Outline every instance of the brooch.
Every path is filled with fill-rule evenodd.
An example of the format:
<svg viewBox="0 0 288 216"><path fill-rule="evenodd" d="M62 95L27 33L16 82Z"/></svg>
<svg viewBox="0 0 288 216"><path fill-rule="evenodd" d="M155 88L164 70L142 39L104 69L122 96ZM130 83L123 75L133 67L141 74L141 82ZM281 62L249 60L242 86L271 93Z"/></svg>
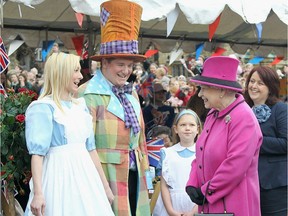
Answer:
<svg viewBox="0 0 288 216"><path fill-rule="evenodd" d="M231 120L231 116L229 114L225 116L225 123L228 124Z"/></svg>

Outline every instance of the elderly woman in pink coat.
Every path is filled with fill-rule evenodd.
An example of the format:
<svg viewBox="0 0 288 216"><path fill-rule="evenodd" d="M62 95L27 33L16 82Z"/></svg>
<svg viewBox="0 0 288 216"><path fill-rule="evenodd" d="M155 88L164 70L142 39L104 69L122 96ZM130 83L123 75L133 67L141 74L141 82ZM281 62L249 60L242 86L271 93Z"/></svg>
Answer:
<svg viewBox="0 0 288 216"><path fill-rule="evenodd" d="M202 74L192 78L194 82L200 85L201 89L198 96L202 98L206 107L211 109L207 116L202 133L196 144L196 158L192 163L191 173L187 184L186 191L194 203L198 204L198 212L211 213L222 213L227 212L232 213L236 216L261 216L260 207L258 171L258 161L259 151L262 141L262 134L256 118L251 109L246 103L242 95L238 93L242 91L241 85L236 82L236 74L239 61L233 58L222 56L211 57L205 61Z"/></svg>

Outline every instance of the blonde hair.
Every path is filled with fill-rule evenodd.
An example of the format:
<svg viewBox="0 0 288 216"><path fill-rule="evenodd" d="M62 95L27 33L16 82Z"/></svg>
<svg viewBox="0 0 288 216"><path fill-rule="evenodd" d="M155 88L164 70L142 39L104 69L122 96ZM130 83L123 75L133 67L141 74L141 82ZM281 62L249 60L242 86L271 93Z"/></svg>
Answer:
<svg viewBox="0 0 288 216"><path fill-rule="evenodd" d="M68 54L61 52L59 53L53 53L47 60L45 64L44 71L44 80L43 91L38 99L40 99L46 96L51 96L51 98L62 111L62 107L60 102L61 100L60 96L65 90L68 86L72 76L76 69L81 67L80 64L80 57L73 54ZM71 95L71 100L73 100L73 95Z"/></svg>
<svg viewBox="0 0 288 216"><path fill-rule="evenodd" d="M166 72L164 68L157 68L155 73L156 75L160 75L162 78L166 73Z"/></svg>
<svg viewBox="0 0 288 216"><path fill-rule="evenodd" d="M180 89L176 86L172 86L170 89L170 93L174 94Z"/></svg>

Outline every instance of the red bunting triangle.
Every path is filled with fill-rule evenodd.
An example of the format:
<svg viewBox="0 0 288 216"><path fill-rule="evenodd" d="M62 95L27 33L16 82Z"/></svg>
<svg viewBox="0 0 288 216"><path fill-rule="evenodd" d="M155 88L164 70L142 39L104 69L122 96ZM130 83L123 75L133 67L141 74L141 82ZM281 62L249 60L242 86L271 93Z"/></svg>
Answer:
<svg viewBox="0 0 288 216"><path fill-rule="evenodd" d="M157 52L158 54L158 50L147 50L145 54L146 57L148 58L156 54Z"/></svg>
<svg viewBox="0 0 288 216"><path fill-rule="evenodd" d="M214 35L219 24L221 15L223 13L220 13L220 14L213 23L209 25L209 41L211 42L212 39Z"/></svg>
<svg viewBox="0 0 288 216"><path fill-rule="evenodd" d="M72 40L76 51L79 56L82 56L82 50L84 38L84 35L82 35L80 36L72 37Z"/></svg>
<svg viewBox="0 0 288 216"><path fill-rule="evenodd" d="M75 12L75 15L79 26L82 28L82 26L84 14Z"/></svg>
<svg viewBox="0 0 288 216"><path fill-rule="evenodd" d="M284 59L284 57L282 56L276 56L274 60L272 61L274 62L269 63L272 65L270 66L275 65L277 64Z"/></svg>
<svg viewBox="0 0 288 216"><path fill-rule="evenodd" d="M217 47L215 51L211 56L219 56L225 52L226 50L226 49L219 47Z"/></svg>

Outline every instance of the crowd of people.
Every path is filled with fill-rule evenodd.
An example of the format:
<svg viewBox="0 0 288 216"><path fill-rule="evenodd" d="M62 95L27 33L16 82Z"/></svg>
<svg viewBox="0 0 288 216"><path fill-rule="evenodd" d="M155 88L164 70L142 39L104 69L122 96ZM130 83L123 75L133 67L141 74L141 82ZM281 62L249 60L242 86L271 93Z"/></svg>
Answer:
<svg viewBox="0 0 288 216"><path fill-rule="evenodd" d="M43 84L43 74L38 72L38 68L34 67L29 70L25 69L25 67L23 67L16 65L14 69L6 70L5 72L1 73L1 85L2 85L4 89L13 91L17 93L21 87L29 90L31 90L39 94L41 88Z"/></svg>
<svg viewBox="0 0 288 216"><path fill-rule="evenodd" d="M210 57L205 60L197 75L186 77L182 75L175 77L168 75L168 68L152 63L145 69L138 57L116 58L95 57L92 62L101 61L91 71L92 78L78 89L78 84L83 77L80 73L80 64L74 66L79 60L75 55L58 52L49 57L45 65L44 74L40 76L36 68L29 70L22 70L18 67L1 74L1 83L5 89L12 89L17 93L19 88L25 88L42 94L39 100L30 105L26 113L26 137L28 150L32 157L32 167L33 179L30 184L31 194L27 205L26 214L30 212L35 215L55 213L65 211L66 202L62 203L64 195L70 197L70 192L62 192L65 188L56 186L62 191L57 203L49 188L60 183L55 181L55 170L47 158L55 157L55 162L61 152L53 152L60 146L67 144L66 154L72 148L77 148L73 143L84 142L92 162L90 169L95 166L96 172L89 170L88 185L92 179L102 182L103 187L94 188L90 185L89 190L94 201L100 196L107 196L107 202L101 204L101 208L106 205L107 215L182 215L192 215L197 212L232 212L236 215L276 215L283 216L287 214L287 104L279 97L280 75L272 68L265 66L254 67L249 64L239 73L239 61L231 57ZM83 109L92 115L91 128L97 124L96 130L81 141L75 137L70 139L56 118L55 113L67 112L74 116L74 104L86 102ZM149 201L145 180L148 163L145 141L152 138L165 140L161 153L160 160L155 173L161 180L161 187L154 210L149 212ZM57 58L70 62L70 68L51 69L51 65L57 65ZM93 214L94 205L86 204L74 210ZM124 94L119 90L115 91L113 86L120 88L126 87L130 89L132 98ZM57 74L71 73L72 70L80 74L63 75L61 81ZM48 177L52 169L54 179L41 179L41 175ZM31 124L35 121L46 123L41 127ZM77 123L67 122L78 127L81 121L77 117ZM86 99L80 102L73 95ZM239 202L239 195L246 198ZM73 81L66 82L70 75ZM125 108L121 114L119 107ZM86 179L84 173L81 181ZM127 196L122 195L124 189ZM47 125L50 118L51 126ZM61 83L67 83L67 88ZM72 130L77 130L64 125ZM44 143L40 140L49 141Z"/></svg>
<svg viewBox="0 0 288 216"><path fill-rule="evenodd" d="M192 58L188 71L191 76L171 76L167 66L145 61L146 57L138 53L137 42L142 10L137 3L125 1L108 1L101 4L101 44L100 53L91 57L91 78L83 83L80 61L78 56L57 51L50 55L45 63L44 73L40 75L36 68L25 70L17 68L1 74L1 84L6 91L12 90L17 93L20 87L35 91L40 95L38 100L31 103L26 112L25 131L28 152L31 156L32 176L30 183L30 195L25 206L25 215L47 216L64 215L87 215L146 216L153 215L192 216L198 213L232 213L236 216L287 216L287 104L279 97L280 79L288 76L288 69L286 65L281 73L267 66L242 65L235 55L205 57L201 56L196 60ZM156 175L160 180L160 191L156 198L156 204L151 208L147 184L149 169L148 151L146 142L151 139L163 140L163 145L159 152L159 161L156 167ZM121 19L124 23L115 25L114 22ZM121 11L134 10L130 14ZM130 26L132 18L135 26Z"/></svg>
<svg viewBox="0 0 288 216"><path fill-rule="evenodd" d="M101 69L97 69L91 80L77 88L83 77L80 72L79 58L73 55L59 52L49 57L45 65L43 84L37 89L43 93L38 101L31 104L26 113L26 139L29 152L32 156L32 169L33 177L30 183L31 194L27 205L26 214L30 212L35 215L55 213L60 209L59 202L63 212L67 203L62 203L64 195L70 197L70 192L61 190L60 200L54 202L56 196L48 192L57 185L54 167L59 153L63 159L62 153L54 150L65 146L65 157L69 157L70 148L80 150L73 143L84 142L92 161L90 169L94 166L96 172L89 170L89 177L83 174L82 180L100 182L102 186L92 190L93 186L89 185L92 200L93 193L107 197L106 205L107 215L175 215L192 215L197 212L232 212L236 215L276 215L283 216L287 214L287 105L279 96L280 76L274 69L264 66L252 67L246 76L244 87L237 77L239 63L237 59L223 56L206 58L200 74L189 78L184 76L174 77L167 75L167 69L151 64L151 72L148 67L146 79L140 77L146 72L139 73L138 69L145 70L138 58L120 58L108 58L95 56L94 60L101 61ZM155 172L161 181L161 185L155 208L149 213L149 201L145 177L149 163L145 141L152 138L166 141L160 152L160 160ZM66 129L77 130L80 120L75 124L68 120L69 124L78 126L74 129L67 125L62 126L57 113L66 112L74 116L78 105L91 115L91 129L97 125L93 132L81 141L79 137L68 138ZM21 71L16 69L8 71L8 82L2 78L2 84L16 92L20 88L35 90L24 74L34 74L35 69ZM69 62L70 68L51 69L51 65L57 65L57 58ZM132 98L114 90L113 86L130 89ZM86 204L72 211L88 212L96 206ZM165 74L165 82L156 75L157 71ZM149 89L145 98L142 87L142 83ZM34 121L46 123L42 126L32 125ZM72 95L86 99L80 102ZM65 74L71 71L60 80L59 73ZM245 198L242 202L238 200L239 194ZM120 195L125 187L127 196ZM55 179L41 179L41 175ZM117 108L122 106L123 114ZM54 163L47 159L54 157ZM131 110L124 111L127 105ZM67 178L71 175L65 171ZM136 118L128 120L132 115ZM54 175L48 174L53 170ZM218 65L225 65L224 69ZM152 83L146 85L147 80ZM51 126L47 125L51 119Z"/></svg>

